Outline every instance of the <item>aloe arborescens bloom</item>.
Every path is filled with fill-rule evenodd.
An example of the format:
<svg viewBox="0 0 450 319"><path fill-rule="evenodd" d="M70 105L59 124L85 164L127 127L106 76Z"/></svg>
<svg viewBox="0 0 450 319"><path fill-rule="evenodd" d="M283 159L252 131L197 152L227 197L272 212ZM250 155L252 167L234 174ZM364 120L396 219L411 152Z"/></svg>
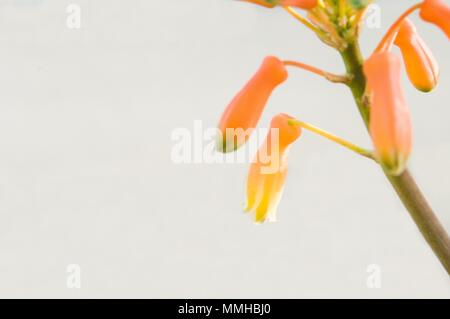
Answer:
<svg viewBox="0 0 450 319"><path fill-rule="evenodd" d="M375 148L377 157L385 169L392 175L398 175L403 172L410 154L412 143L412 135L410 115L400 83L401 75L401 59L394 54L389 52L374 53L364 64L364 68L371 94L370 131Z"/></svg>
<svg viewBox="0 0 450 319"><path fill-rule="evenodd" d="M276 209L282 193L287 172L287 154L289 146L302 135L300 127L290 125L288 121L291 117L285 114L279 114L272 119L269 132L263 144L259 149L255 159L250 167L247 182L247 199L246 212L255 211L255 220L258 224L267 220L272 221L276 220Z"/></svg>
<svg viewBox="0 0 450 319"><path fill-rule="evenodd" d="M316 74L332 82L349 86L359 111L372 139L374 150L367 150L310 124L282 114L275 116L271 124L271 128L277 128L279 133L278 139L274 139L274 134L270 132L250 168L247 185L247 211L255 211L257 223L272 219L286 179L286 149L300 136L302 128L318 134L379 164L425 238L446 270L450 275L450 238L430 207L407 168L407 163L412 147L412 128L411 117L401 85L402 63L400 56L391 49L395 45L400 48L408 76L413 85L421 91L430 91L437 85L439 72L437 64L432 54L418 34L414 25L406 18L418 10L422 20L437 25L450 39L450 7L441 0L423 0L406 10L391 26L372 54L367 59L363 58L359 45L360 28L371 0L321 0L317 1L273 0L241 0L275 9L280 7L317 35L319 40L338 51L346 67L346 74L336 75L297 61L282 61L274 57L268 58L258 72L235 98L223 114L219 127L223 136L228 128L245 130L254 128L273 89L287 79L285 67L297 67ZM234 135L219 139L218 148L222 151L231 151L244 142L246 138L237 140ZM263 170L274 166L279 169L263 173Z"/></svg>

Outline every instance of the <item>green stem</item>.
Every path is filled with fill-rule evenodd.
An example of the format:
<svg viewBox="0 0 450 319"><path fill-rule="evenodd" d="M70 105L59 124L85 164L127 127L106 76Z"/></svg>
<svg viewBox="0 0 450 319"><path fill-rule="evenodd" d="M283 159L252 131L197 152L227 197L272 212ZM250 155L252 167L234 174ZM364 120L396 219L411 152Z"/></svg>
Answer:
<svg viewBox="0 0 450 319"><path fill-rule="evenodd" d="M376 159L372 151L370 151L352 143L340 137L330 133L320 128L299 120L292 119L287 122L291 125L298 126L308 130L330 140L356 153L360 155L376 161Z"/></svg>
<svg viewBox="0 0 450 319"><path fill-rule="evenodd" d="M368 128L369 118L370 114L368 105L365 100L366 79L362 68L363 58L359 46L360 45L356 42L350 45L341 54L345 64L348 75L348 77L352 79L348 85L350 88L361 115L367 128Z"/></svg>
<svg viewBox="0 0 450 319"><path fill-rule="evenodd" d="M383 171L392 185L425 239L436 255L449 275L450 275L450 239L445 229L436 216L408 170L407 170L399 176L393 176ZM349 85L361 115L367 128L368 128L370 115L370 109L365 97L366 80L363 71L363 58L358 43L356 42L349 45L346 50L341 53L343 59L348 73L352 79Z"/></svg>

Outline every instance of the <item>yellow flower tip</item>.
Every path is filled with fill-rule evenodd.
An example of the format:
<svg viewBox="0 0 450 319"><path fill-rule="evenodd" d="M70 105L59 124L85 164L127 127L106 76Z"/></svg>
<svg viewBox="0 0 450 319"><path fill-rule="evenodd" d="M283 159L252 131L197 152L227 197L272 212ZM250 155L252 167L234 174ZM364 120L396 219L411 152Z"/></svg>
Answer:
<svg viewBox="0 0 450 319"><path fill-rule="evenodd" d="M417 90L418 90L424 93L429 93L434 90L434 89L436 86L430 87L432 86L425 87L425 86L423 87L419 86L415 86ZM437 83L435 84L437 85Z"/></svg>
<svg viewBox="0 0 450 319"><path fill-rule="evenodd" d="M235 151L246 142L252 133L254 128L249 128L245 130L241 128L226 128L223 132L219 130L216 136L216 151L224 153L229 153Z"/></svg>
<svg viewBox="0 0 450 319"><path fill-rule="evenodd" d="M404 170L412 148L412 135L411 118L401 85L401 59L391 52L386 51L373 54L364 64L364 72L367 78L371 93L371 113L369 127L377 158L386 171L393 175L400 175Z"/></svg>
<svg viewBox="0 0 450 319"><path fill-rule="evenodd" d="M253 222L256 225L261 225L265 223L272 223L277 222L276 211L277 207L274 207L275 211L269 212L264 212L260 213L260 216L255 218ZM258 215L258 212L256 212L255 215L256 216Z"/></svg>
<svg viewBox="0 0 450 319"><path fill-rule="evenodd" d="M409 79L414 86L419 90L423 92L430 92L436 87L439 79L439 68L434 56L418 33L414 24L409 19L405 19L400 26L399 30L395 39L394 44L400 48Z"/></svg>
<svg viewBox="0 0 450 319"><path fill-rule="evenodd" d="M274 89L286 80L288 76L287 71L283 62L274 56L267 56L264 60L259 69L239 93L235 96L222 115L219 124L219 129L221 134L217 135L216 146L217 150L223 152L230 152L235 150L245 143L258 123L264 109Z"/></svg>
<svg viewBox="0 0 450 319"><path fill-rule="evenodd" d="M255 211L255 223L262 223L268 221L274 221L276 218L276 212L278 204L281 198L287 171L287 148L301 136L301 128L289 125L289 120L293 118L285 114L279 114L272 119L271 123L271 127L265 141L258 151L255 159L250 167L247 180L247 204L245 210L247 212Z"/></svg>
<svg viewBox="0 0 450 319"><path fill-rule="evenodd" d="M421 6L420 11L420 17L425 21L433 24L440 28L447 36L450 40L450 7L442 0L425 0Z"/></svg>

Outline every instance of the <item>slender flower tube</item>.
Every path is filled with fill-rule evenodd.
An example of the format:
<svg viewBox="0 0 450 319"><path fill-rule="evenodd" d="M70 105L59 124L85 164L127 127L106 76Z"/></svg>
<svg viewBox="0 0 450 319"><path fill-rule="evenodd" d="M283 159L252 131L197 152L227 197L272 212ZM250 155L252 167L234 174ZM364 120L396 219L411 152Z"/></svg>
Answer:
<svg viewBox="0 0 450 319"><path fill-rule="evenodd" d="M314 8L317 4L318 0L241 0L241 1L253 3L259 5L270 8L272 8L278 5L287 6L297 7L298 8L308 10Z"/></svg>
<svg viewBox="0 0 450 319"><path fill-rule="evenodd" d="M286 114L279 114L272 119L271 123L271 127L265 141L259 149L255 159L250 166L247 182L247 205L245 209L246 212L255 211L255 222L260 223L267 221L275 221L276 217L276 210L283 190L287 172L287 155L289 146L300 137L302 131L300 127L289 124L289 120L294 119Z"/></svg>
<svg viewBox="0 0 450 319"><path fill-rule="evenodd" d="M265 58L259 69L256 73L239 93L234 98L223 113L219 123L219 127L220 133L217 140L217 150L224 152L233 151L245 143L257 124L260 118L266 104L273 90L287 79L288 75L285 67L282 61L275 57L270 56Z"/></svg>
<svg viewBox="0 0 450 319"><path fill-rule="evenodd" d="M434 24L440 28L447 36L450 40L450 7L442 0L425 0L422 5L420 12L420 16L423 20L428 22Z"/></svg>
<svg viewBox="0 0 450 319"><path fill-rule="evenodd" d="M367 78L371 93L370 132L373 142L377 159L388 173L395 176L400 175L404 170L412 148L412 136L411 121L409 112L401 85L401 59L391 52L386 51L379 53L374 53L364 64L364 72Z"/></svg>
<svg viewBox="0 0 450 319"><path fill-rule="evenodd" d="M427 46L418 33L413 23L409 19L405 19L401 25L397 34L394 44L399 47L402 53L408 76L413 85L419 90L424 92L428 92L434 89L438 83L439 75L439 67L431 51Z"/></svg>

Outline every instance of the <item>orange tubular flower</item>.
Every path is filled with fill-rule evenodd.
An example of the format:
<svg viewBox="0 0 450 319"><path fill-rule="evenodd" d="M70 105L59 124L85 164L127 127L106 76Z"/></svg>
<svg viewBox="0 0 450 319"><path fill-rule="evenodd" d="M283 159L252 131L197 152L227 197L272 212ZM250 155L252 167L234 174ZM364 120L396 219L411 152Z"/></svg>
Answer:
<svg viewBox="0 0 450 319"><path fill-rule="evenodd" d="M255 211L255 223L261 223L265 221L275 221L276 210L281 197L287 172L287 152L290 145L301 136L301 128L289 125L288 120L293 118L285 114L279 114L272 119L271 124L271 128L267 136L265 141L258 151L256 158L251 165L248 176L247 185L247 205L245 209L246 212Z"/></svg>
<svg viewBox="0 0 450 319"><path fill-rule="evenodd" d="M308 10L314 8L317 4L317 0L242 0L240 1L248 2L263 6L268 8L272 8L278 5L297 7L298 8Z"/></svg>
<svg viewBox="0 0 450 319"><path fill-rule="evenodd" d="M376 152L376 156L386 171L393 175L400 175L404 170L411 151L412 143L412 136L411 121L409 112L401 85L401 59L391 52L374 53L364 64L364 70L371 92L370 132Z"/></svg>
<svg viewBox="0 0 450 319"><path fill-rule="evenodd" d="M420 12L420 16L423 20L434 24L440 28L447 36L450 40L450 7L445 4L443 0L425 0L422 5Z"/></svg>
<svg viewBox="0 0 450 319"><path fill-rule="evenodd" d="M267 102L273 90L287 79L288 75L285 67L282 61L275 57L270 56L265 58L262 64L257 72L240 92L235 97L226 109L221 118L219 125L220 132L217 143L217 150L225 152L233 151L244 144L257 124Z"/></svg>
<svg viewBox="0 0 450 319"><path fill-rule="evenodd" d="M438 82L439 74L439 69L436 61L432 53L426 45L418 33L413 23L409 20L405 19L401 26L394 42L401 50L409 78L413 85L419 90L424 92L428 92L434 89Z"/></svg>

